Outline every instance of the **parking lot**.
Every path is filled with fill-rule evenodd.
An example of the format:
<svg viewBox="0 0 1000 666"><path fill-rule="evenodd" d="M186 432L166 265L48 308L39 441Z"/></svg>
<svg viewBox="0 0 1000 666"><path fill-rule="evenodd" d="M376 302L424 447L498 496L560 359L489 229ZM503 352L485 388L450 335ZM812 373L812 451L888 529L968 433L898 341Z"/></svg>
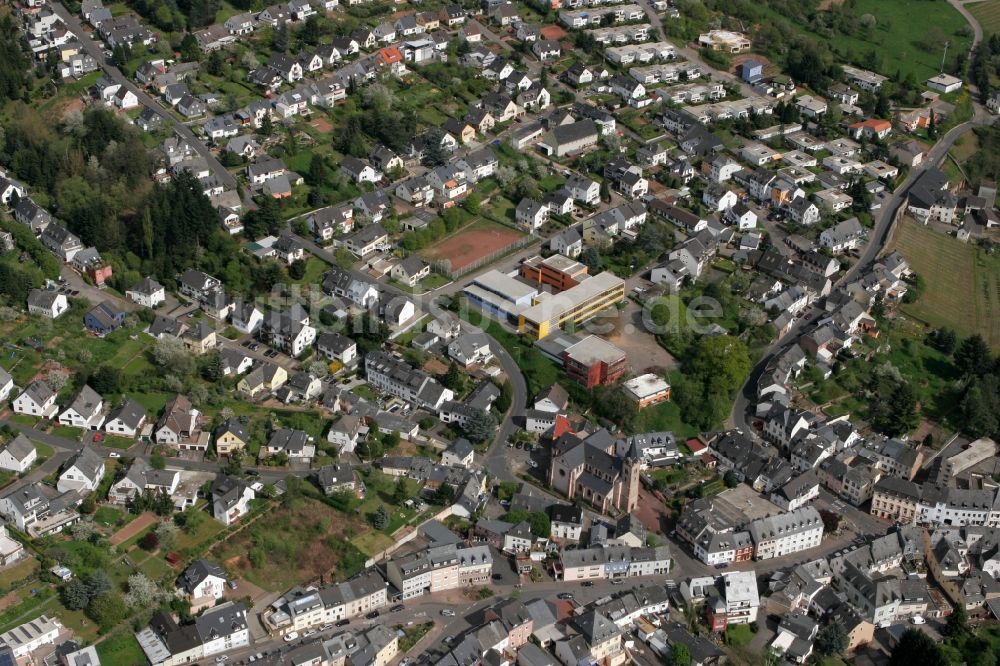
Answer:
<svg viewBox="0 0 1000 666"><path fill-rule="evenodd" d="M782 513L780 508L759 494L749 485L742 483L733 488L725 491L717 496L715 509L724 513L727 518L736 518L736 522L744 522Z"/></svg>

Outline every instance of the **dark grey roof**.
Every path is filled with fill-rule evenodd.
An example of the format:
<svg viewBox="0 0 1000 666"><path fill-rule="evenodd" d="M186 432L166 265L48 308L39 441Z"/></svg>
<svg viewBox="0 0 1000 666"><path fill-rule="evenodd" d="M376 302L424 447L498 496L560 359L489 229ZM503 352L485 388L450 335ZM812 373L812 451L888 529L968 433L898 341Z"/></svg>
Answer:
<svg viewBox="0 0 1000 666"><path fill-rule="evenodd" d="M227 433L231 433L245 443L249 440L245 425L239 419L233 418L226 419L215 431L214 435L216 439Z"/></svg>
<svg viewBox="0 0 1000 666"><path fill-rule="evenodd" d="M137 428L147 416L145 408L135 400L127 399L123 404L109 413L108 421L119 419L125 424L133 429Z"/></svg>
<svg viewBox="0 0 1000 666"><path fill-rule="evenodd" d="M34 450L34 445L23 433L19 433L4 449L17 461L24 461Z"/></svg>
<svg viewBox="0 0 1000 666"><path fill-rule="evenodd" d="M75 457L70 459L67 464L65 470L75 466L79 471L85 474L88 479L92 481L97 478L104 465L103 458L88 446L84 446Z"/></svg>
<svg viewBox="0 0 1000 666"><path fill-rule="evenodd" d="M304 431L282 428L272 432L268 442L268 447L281 449L286 452L291 453L298 453L303 452L309 441L309 436Z"/></svg>
<svg viewBox="0 0 1000 666"><path fill-rule="evenodd" d="M474 451L474 450L469 440L460 437L451 443L447 450L460 458L464 458Z"/></svg>
<svg viewBox="0 0 1000 666"><path fill-rule="evenodd" d="M188 592L192 592L200 584L210 576L214 576L223 579L228 580L228 576L221 566L213 562L201 559L198 559L191 563L181 576L181 584Z"/></svg>
<svg viewBox="0 0 1000 666"><path fill-rule="evenodd" d="M206 611L195 620L196 630L203 643L234 634L247 628L246 608L242 602L222 604Z"/></svg>

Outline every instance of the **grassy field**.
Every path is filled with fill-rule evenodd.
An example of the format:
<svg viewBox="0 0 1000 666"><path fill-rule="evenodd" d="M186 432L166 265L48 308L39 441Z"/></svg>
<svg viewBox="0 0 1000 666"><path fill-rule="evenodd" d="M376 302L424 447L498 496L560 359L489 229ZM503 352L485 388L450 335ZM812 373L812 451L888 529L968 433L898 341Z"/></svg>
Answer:
<svg viewBox="0 0 1000 666"><path fill-rule="evenodd" d="M994 33L1000 33L1000 0L985 0L981 2L970 3L965 6L969 11L977 20L980 24L985 34Z"/></svg>
<svg viewBox="0 0 1000 666"><path fill-rule="evenodd" d="M949 40L949 59L954 54L967 51L971 43L971 35L964 18L944 0L855 0L851 11L857 16L872 15L876 22L870 36L822 35L812 31L807 26L798 25L799 30L821 43L826 43L858 65L892 76L898 71L903 76L912 73L919 82L939 72L942 58L942 48L928 48L927 42L942 43ZM785 18L773 10L768 10L778 20ZM994 5L998 0L989 0Z"/></svg>
<svg viewBox="0 0 1000 666"><path fill-rule="evenodd" d="M698 429L684 422L678 405L670 401L648 407L640 411L634 422L633 429L637 432L671 431L680 440L698 436Z"/></svg>
<svg viewBox="0 0 1000 666"><path fill-rule="evenodd" d="M963 164L973 156L980 148L978 137L975 132L967 131L958 139L953 147L948 153L958 164ZM963 177L960 174L959 178Z"/></svg>
<svg viewBox="0 0 1000 666"><path fill-rule="evenodd" d="M149 663L134 636L129 630L108 637L97 644L96 649L102 664L120 664L124 666L133 666Z"/></svg>
<svg viewBox="0 0 1000 666"><path fill-rule="evenodd" d="M951 327L962 336L980 333L994 349L1000 349L1000 258L988 255L973 245L964 243L905 218L896 231L892 244L908 261L912 269L924 279L927 288L917 302L901 306L904 313L933 327Z"/></svg>
<svg viewBox="0 0 1000 666"><path fill-rule="evenodd" d="M39 561L32 556L0 572L0 590L6 590L22 582L39 568Z"/></svg>

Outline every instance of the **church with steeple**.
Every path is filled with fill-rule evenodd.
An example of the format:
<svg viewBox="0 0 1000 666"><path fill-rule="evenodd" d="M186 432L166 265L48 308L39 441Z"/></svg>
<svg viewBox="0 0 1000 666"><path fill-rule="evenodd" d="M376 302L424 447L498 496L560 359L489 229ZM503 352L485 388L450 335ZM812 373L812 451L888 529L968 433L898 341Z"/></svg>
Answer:
<svg viewBox="0 0 1000 666"><path fill-rule="evenodd" d="M581 499L603 514L630 513L636 508L638 502L641 456L635 443L621 457L616 454L616 439L604 428L583 438L574 433L566 433L552 443L548 480L550 487L570 500Z"/></svg>

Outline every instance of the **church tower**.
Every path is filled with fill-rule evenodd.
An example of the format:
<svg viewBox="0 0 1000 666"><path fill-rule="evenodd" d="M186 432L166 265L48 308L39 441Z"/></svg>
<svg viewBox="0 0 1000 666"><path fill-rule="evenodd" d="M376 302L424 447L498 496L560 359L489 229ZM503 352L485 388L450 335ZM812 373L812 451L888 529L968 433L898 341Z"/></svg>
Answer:
<svg viewBox="0 0 1000 666"><path fill-rule="evenodd" d="M637 507L639 494L641 465L641 458L634 440L628 452L622 461L622 478L624 485L624 491L622 495L623 502L619 505L619 509L630 514Z"/></svg>

